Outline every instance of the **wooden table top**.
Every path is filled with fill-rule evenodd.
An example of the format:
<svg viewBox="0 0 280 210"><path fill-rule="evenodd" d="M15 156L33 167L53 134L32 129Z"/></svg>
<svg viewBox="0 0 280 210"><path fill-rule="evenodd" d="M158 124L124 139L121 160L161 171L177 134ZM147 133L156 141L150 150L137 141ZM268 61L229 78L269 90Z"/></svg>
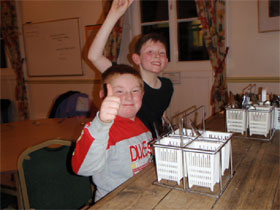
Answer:
<svg viewBox="0 0 280 210"><path fill-rule="evenodd" d="M219 198L168 188L153 184L157 178L154 163L147 167L138 174L130 179L115 190L99 201L89 209L279 209L279 141L280 133L278 130L270 142L248 139L235 135L232 140L233 160L233 168L235 173L224 193ZM218 131L224 130L224 117L218 117L210 122L209 126L207 126L207 130Z"/></svg>
<svg viewBox="0 0 280 210"><path fill-rule="evenodd" d="M15 122L13 123L1 124L1 172L17 171L17 161L20 154L27 148L43 142L50 139L61 139L74 141L78 138L85 123L91 119L81 118L76 118L56 119L52 119L30 120Z"/></svg>

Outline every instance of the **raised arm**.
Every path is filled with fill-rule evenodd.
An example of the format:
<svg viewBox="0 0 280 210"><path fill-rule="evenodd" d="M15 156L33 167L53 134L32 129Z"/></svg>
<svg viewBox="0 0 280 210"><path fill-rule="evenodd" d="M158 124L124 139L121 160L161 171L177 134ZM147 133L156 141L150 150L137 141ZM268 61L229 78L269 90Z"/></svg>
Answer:
<svg viewBox="0 0 280 210"><path fill-rule="evenodd" d="M103 55L103 53L106 43L113 28L116 23L121 16L123 15L134 0L114 0L111 7L109 12L104 22L96 35L94 40L90 47L88 55L89 60L93 63L98 70L102 73L108 68L112 65L112 61L111 61Z"/></svg>

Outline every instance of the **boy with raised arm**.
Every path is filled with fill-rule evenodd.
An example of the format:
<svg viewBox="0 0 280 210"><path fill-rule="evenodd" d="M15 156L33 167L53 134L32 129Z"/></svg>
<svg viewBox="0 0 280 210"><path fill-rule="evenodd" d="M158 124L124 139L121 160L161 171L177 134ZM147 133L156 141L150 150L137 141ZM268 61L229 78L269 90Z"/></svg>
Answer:
<svg viewBox="0 0 280 210"><path fill-rule="evenodd" d="M137 115L151 131L154 138L156 136L154 124L160 124L163 116L170 103L173 93L173 84L169 79L159 76L168 64L168 60L166 52L167 50L167 45L165 40L161 35L152 33L142 36L137 43L135 49L135 53L133 53L132 58L135 64L139 67L141 75L144 81L144 88L145 94L143 98L142 106ZM111 31L118 20L126 11L133 1L134 0L114 0L110 10L102 26L98 32L89 50L88 57L100 72L104 72L108 67L112 66L112 62L102 54Z"/></svg>
<svg viewBox="0 0 280 210"><path fill-rule="evenodd" d="M147 128L136 115L142 104L143 90L143 81L139 72L130 66L124 65L115 65L106 70L102 75L103 82L107 87L107 91L101 90L101 95L104 99L100 109L93 121L87 124L84 128L79 138L76 143L76 147L72 159L72 167L74 172L80 175L87 176L92 176L93 181L97 188L95 198L95 202L117 187L151 163L151 149L148 142L152 140L151 132ZM107 92L107 96L103 94Z"/></svg>

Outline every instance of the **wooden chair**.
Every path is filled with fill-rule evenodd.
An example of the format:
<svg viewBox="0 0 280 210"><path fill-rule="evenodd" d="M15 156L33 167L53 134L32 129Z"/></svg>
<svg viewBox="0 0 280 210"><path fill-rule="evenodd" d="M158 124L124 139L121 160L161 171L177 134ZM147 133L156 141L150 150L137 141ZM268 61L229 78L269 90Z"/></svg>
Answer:
<svg viewBox="0 0 280 210"><path fill-rule="evenodd" d="M27 149L21 154L18 161L19 179L23 197L23 202L25 209L35 208L36 209L78 209L90 204L92 200L92 185L89 177L84 177L76 175L72 172L71 159L74 148L74 146L71 141L59 140L53 139L55 140L50 140Z"/></svg>

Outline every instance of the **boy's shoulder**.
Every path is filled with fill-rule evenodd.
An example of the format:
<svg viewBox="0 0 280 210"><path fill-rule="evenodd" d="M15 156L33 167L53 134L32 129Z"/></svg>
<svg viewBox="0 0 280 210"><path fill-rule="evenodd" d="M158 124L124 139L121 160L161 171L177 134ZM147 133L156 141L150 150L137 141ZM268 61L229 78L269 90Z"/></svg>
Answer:
<svg viewBox="0 0 280 210"><path fill-rule="evenodd" d="M164 87L165 86L169 86L173 87L173 83L172 82L169 78L165 77L159 77L161 76L157 77L160 79Z"/></svg>
<svg viewBox="0 0 280 210"><path fill-rule="evenodd" d="M158 77L160 80L166 82L164 81L172 83L170 79L166 77L158 76Z"/></svg>

